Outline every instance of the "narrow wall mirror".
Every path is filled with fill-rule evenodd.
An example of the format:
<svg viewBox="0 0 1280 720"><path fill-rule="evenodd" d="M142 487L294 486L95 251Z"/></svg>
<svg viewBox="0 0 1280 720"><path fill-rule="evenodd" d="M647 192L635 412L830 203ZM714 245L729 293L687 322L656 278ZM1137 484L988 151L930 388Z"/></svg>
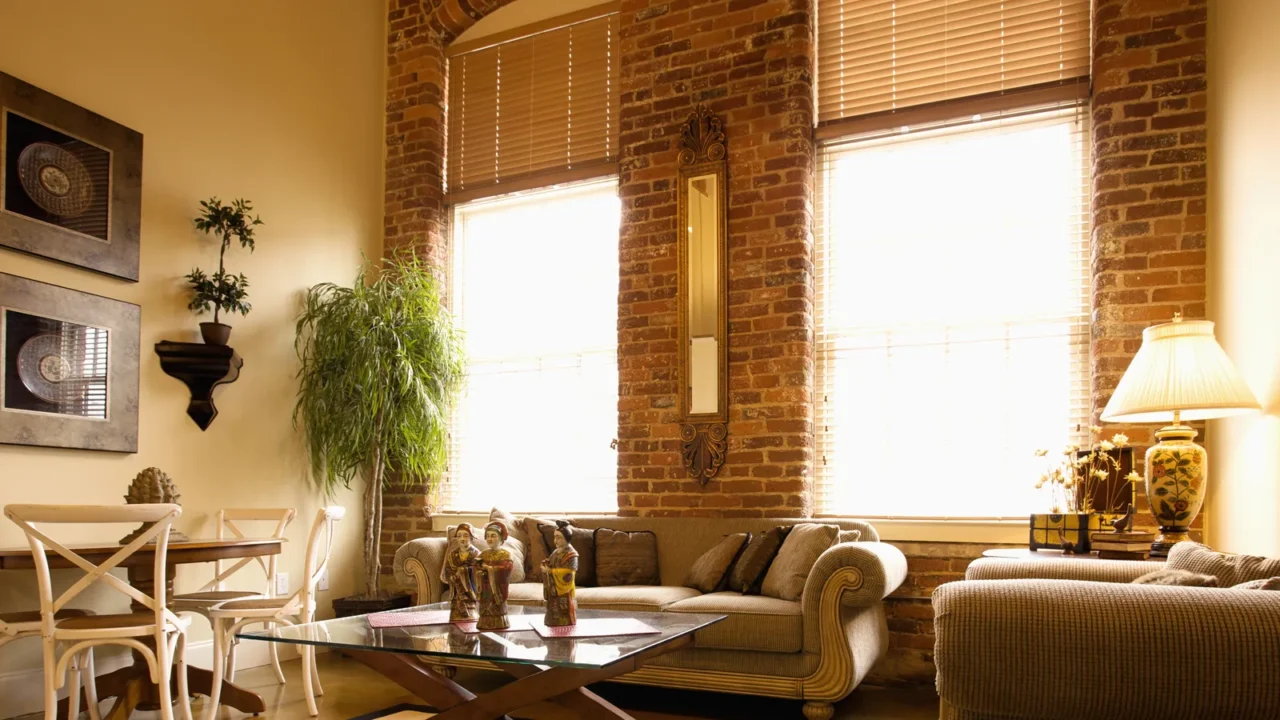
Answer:
<svg viewBox="0 0 1280 720"><path fill-rule="evenodd" d="M727 448L728 394L727 359L727 237L726 206L727 170L725 137L720 119L700 105L681 127L680 169L678 178L680 343L679 375L682 453L688 474L704 483L716 475L723 463Z"/></svg>

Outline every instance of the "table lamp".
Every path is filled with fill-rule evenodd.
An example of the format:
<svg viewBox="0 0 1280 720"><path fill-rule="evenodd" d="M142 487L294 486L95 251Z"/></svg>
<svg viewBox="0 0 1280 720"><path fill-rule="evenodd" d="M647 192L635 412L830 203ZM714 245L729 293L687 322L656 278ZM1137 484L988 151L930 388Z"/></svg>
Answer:
<svg viewBox="0 0 1280 720"><path fill-rule="evenodd" d="M1193 441L1198 432L1181 422L1219 418L1259 410L1261 406L1214 336L1212 322L1203 320L1183 321L1177 313L1172 322L1145 328L1142 345L1123 376L1100 418L1107 422L1148 423L1171 422L1155 433L1159 442L1145 453L1145 476L1148 504L1161 530L1152 546L1152 556L1166 556L1173 545L1188 538L1189 527L1203 505L1208 475L1207 451Z"/></svg>

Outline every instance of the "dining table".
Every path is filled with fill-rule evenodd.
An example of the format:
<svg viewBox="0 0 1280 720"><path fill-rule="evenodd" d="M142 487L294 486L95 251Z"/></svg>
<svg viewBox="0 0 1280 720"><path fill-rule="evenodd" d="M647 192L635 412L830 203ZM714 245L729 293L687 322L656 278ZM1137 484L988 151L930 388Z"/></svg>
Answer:
<svg viewBox="0 0 1280 720"><path fill-rule="evenodd" d="M281 552L284 538L232 538L228 539L191 539L181 542L171 541L168 546L164 578L166 598L172 599L176 565L206 563L224 560L276 555ZM96 689L100 700L115 698L110 710L102 716L103 720L126 720L134 709L153 710L158 709L158 687L152 683L145 657L133 650L132 663L96 678ZM154 546L144 546L123 562L130 585L151 596L154 592L156 580L154 576ZM265 703L261 696L224 679L222 683L221 704L248 713L259 714L265 710ZM34 559L30 546L0 549L0 570L34 570ZM68 547L89 561L100 565L121 549L120 543L74 544ZM193 694L210 695L213 679L211 670L188 665L188 689ZM50 550L47 555L50 569L68 569L76 566ZM59 718L66 718L68 703L64 698L59 705ZM133 611L147 611L139 603L131 602ZM82 696L81 707L87 706Z"/></svg>

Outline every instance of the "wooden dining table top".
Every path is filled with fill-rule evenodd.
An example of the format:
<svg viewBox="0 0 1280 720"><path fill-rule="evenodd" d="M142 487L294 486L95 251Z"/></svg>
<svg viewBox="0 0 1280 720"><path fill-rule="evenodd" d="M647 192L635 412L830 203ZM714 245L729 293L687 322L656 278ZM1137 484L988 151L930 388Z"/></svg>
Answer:
<svg viewBox="0 0 1280 720"><path fill-rule="evenodd" d="M166 563L172 565L212 562L218 560L275 555L280 554L285 538L262 538L193 539L183 542L169 542ZM122 548L120 543L80 543L66 546L92 563L100 563L108 559ZM35 568L30 546L0 548L0 570ZM154 545L145 545L120 565L127 567L135 565L151 565L154 561ZM51 550L46 550L50 568L72 568L73 564Z"/></svg>

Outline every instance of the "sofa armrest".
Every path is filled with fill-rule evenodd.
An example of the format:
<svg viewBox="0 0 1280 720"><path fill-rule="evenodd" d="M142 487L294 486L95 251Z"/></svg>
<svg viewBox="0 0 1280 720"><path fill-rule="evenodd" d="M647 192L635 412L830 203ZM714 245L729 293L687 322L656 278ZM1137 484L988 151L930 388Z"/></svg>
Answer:
<svg viewBox="0 0 1280 720"><path fill-rule="evenodd" d="M1157 718L1175 707L1178 717L1269 718L1280 716L1280 592L1048 580L959 581L941 586L933 593L936 641L937 689L943 704L972 715L1070 720L1087 717Z"/></svg>
<svg viewBox="0 0 1280 720"><path fill-rule="evenodd" d="M1052 558L1036 559L979 558L970 564L966 571L966 580L1045 579L1076 580L1115 583L1127 583L1150 572L1164 567L1163 563L1135 560L1103 560L1083 558L1075 559Z"/></svg>
<svg viewBox="0 0 1280 720"><path fill-rule="evenodd" d="M883 542L855 542L834 545L823 553L815 563L806 581L801 597L802 609L806 617L816 617L824 590L829 580L838 575L842 577L846 586L839 600L846 607L864 607L878 602L898 588L905 579L907 572L906 558L898 548Z"/></svg>
<svg viewBox="0 0 1280 720"><path fill-rule="evenodd" d="M397 582L404 586L414 587L416 591L416 604L427 604L440 601L443 590L443 585L440 576L448 546L447 538L419 538L406 543L397 550L394 561L394 571Z"/></svg>

